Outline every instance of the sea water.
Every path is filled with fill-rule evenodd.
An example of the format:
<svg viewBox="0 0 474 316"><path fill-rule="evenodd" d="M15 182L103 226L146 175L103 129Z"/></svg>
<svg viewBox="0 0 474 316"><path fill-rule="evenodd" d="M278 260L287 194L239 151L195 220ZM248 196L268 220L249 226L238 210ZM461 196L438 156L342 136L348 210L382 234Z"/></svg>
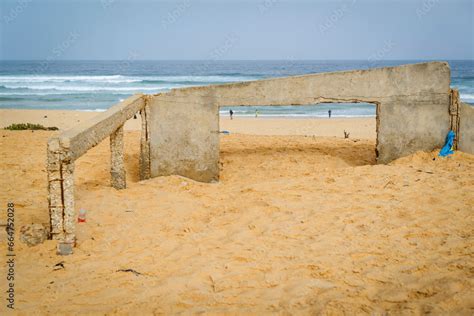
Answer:
<svg viewBox="0 0 474 316"><path fill-rule="evenodd" d="M111 106L135 93L144 93L148 94L165 92L175 88L237 82L315 73L382 67L421 62L420 60L406 61L299 61L293 60L271 61L138 61L134 60L112 61L0 61L0 108L33 109L62 109L92 111L104 111ZM375 117L375 106L366 103L350 104L326 104L298 106L231 107L236 116L254 116L257 109L262 117L327 117L330 109L333 117ZM458 88L463 101L474 105L474 61L448 61L451 67L452 79L452 86ZM230 108L221 107L221 115L228 115Z"/></svg>

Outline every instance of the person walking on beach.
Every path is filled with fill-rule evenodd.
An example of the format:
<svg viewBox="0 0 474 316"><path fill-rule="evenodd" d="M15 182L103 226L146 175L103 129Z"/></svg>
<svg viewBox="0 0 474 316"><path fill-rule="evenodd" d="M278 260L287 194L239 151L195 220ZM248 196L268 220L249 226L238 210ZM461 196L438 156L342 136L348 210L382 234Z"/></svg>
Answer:
<svg viewBox="0 0 474 316"><path fill-rule="evenodd" d="M259 114L259 112L257 108L255 111L255 118L257 118Z"/></svg>
<svg viewBox="0 0 474 316"><path fill-rule="evenodd" d="M332 110L328 110L328 114L329 118L331 118L332 112Z"/></svg>
<svg viewBox="0 0 474 316"><path fill-rule="evenodd" d="M230 116L231 121L233 119L233 115L234 113L232 109L231 108L229 112Z"/></svg>

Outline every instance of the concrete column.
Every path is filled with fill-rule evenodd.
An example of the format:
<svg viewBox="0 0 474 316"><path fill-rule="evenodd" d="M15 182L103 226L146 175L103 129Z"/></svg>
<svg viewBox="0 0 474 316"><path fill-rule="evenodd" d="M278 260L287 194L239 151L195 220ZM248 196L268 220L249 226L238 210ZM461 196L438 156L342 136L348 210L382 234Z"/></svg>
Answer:
<svg viewBox="0 0 474 316"><path fill-rule="evenodd" d="M74 199L74 165L73 161L68 163L63 163L61 167L63 181L62 182L64 210L63 215L63 233L59 241L58 248L58 254L63 255L67 255L72 254L75 243L75 229L76 217Z"/></svg>
<svg viewBox="0 0 474 316"><path fill-rule="evenodd" d="M61 239L64 237L63 224L63 213L64 207L62 198L63 194L62 187L61 164L60 157L59 143L58 139L52 139L48 142L47 157L48 187L48 198L50 218L50 231L52 239Z"/></svg>
<svg viewBox="0 0 474 316"><path fill-rule="evenodd" d="M123 124L115 132L110 135L111 164L111 185L116 189L126 189L126 174L124 166L124 155L123 132Z"/></svg>
<svg viewBox="0 0 474 316"><path fill-rule="evenodd" d="M141 111L141 131L140 154L140 159L139 163L140 175L140 180L145 180L151 178L150 171L150 147L149 126L148 122L149 118L149 107L147 104Z"/></svg>
<svg viewBox="0 0 474 316"><path fill-rule="evenodd" d="M459 150L467 153L474 154L474 107L468 104L461 102L460 105L460 111L459 115L460 119L459 128Z"/></svg>
<svg viewBox="0 0 474 316"><path fill-rule="evenodd" d="M459 112L460 102L459 91L456 89L451 89L450 102L450 106L449 110L450 116L450 129L455 132L455 138L454 142L453 147L456 151L458 149L459 137L459 133L460 117Z"/></svg>

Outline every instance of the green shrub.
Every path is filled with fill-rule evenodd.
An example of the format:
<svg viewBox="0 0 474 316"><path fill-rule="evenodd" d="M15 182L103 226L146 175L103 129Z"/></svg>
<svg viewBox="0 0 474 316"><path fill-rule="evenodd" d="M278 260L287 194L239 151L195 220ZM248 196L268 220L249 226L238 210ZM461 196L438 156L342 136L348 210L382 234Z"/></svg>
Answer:
<svg viewBox="0 0 474 316"><path fill-rule="evenodd" d="M24 123L21 123L17 124L12 124L4 128L4 129L9 130L48 130L52 131L57 130L59 129L56 127L44 127L44 126L40 124Z"/></svg>

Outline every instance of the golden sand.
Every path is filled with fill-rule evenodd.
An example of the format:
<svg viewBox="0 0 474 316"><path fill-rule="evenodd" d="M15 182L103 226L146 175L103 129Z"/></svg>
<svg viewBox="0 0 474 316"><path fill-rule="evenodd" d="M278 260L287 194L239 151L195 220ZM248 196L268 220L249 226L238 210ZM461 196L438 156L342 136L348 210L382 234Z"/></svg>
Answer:
<svg viewBox="0 0 474 316"><path fill-rule="evenodd" d="M214 184L199 183L179 176L162 177L138 182L139 131L127 131L125 135L127 179L128 188L119 192L109 186L109 151L107 139L76 162L76 210L87 209L87 222L77 224L77 247L73 256L60 257L55 254L56 242L52 241L30 248L16 240L15 308L22 314L120 313L141 314L155 313L270 314L367 314L389 312L395 314L426 313L471 315L474 308L473 214L474 208L474 156L458 152L452 158L440 159L433 153L420 152L387 165L375 165L375 139L343 139L339 137L272 136L233 134L221 137L221 182ZM10 199L16 206L17 240L20 225L48 222L45 158L47 140L54 132L0 131L0 200L3 210ZM224 127L240 131L246 128L235 121ZM265 128L282 130L281 125L271 126L269 119ZM64 260L64 269L54 270L54 265ZM3 294L6 289L6 281L1 281L0 289ZM5 253L5 241L1 239L0 252ZM116 271L132 269L140 274ZM287 129L288 135L298 131ZM0 269L2 279L6 272Z"/></svg>

